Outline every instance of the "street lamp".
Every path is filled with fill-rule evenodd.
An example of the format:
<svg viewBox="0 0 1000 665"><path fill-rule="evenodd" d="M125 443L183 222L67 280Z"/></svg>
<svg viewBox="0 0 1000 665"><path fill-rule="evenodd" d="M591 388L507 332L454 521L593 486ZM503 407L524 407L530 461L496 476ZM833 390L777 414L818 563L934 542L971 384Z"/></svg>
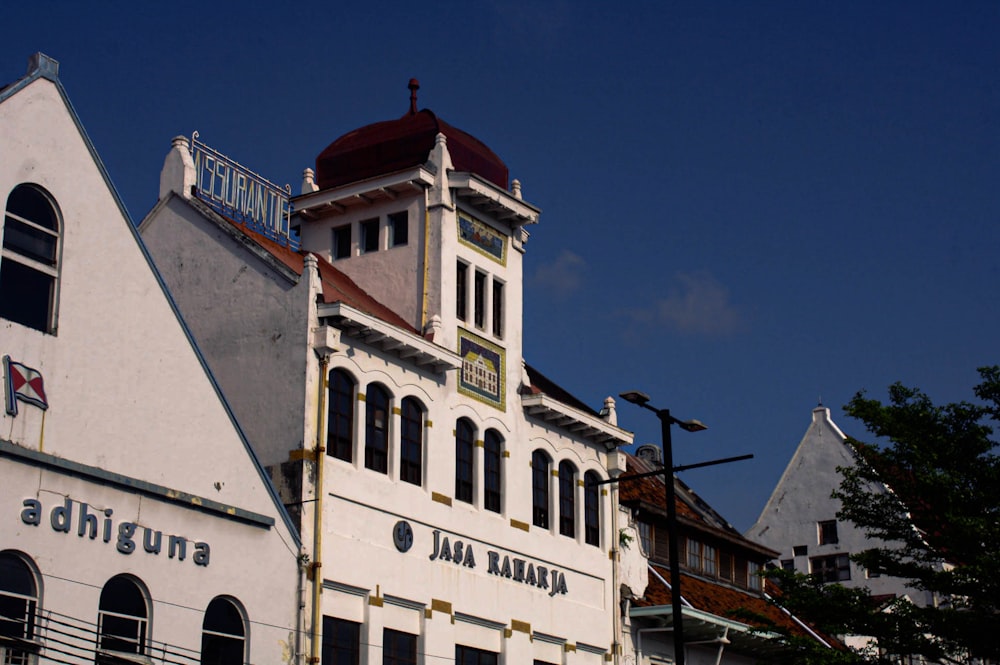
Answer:
<svg viewBox="0 0 1000 665"><path fill-rule="evenodd" d="M669 409L659 409L649 405L649 396L639 391L630 391L619 394L623 399L655 413L661 423L661 430L663 457L663 470L665 490L669 544L670 570L674 651L674 657L676 665L684 665L684 645L681 601L679 556L672 454L671 425L676 424L686 431L693 432L705 430L707 426L697 420L682 421L672 416Z"/></svg>

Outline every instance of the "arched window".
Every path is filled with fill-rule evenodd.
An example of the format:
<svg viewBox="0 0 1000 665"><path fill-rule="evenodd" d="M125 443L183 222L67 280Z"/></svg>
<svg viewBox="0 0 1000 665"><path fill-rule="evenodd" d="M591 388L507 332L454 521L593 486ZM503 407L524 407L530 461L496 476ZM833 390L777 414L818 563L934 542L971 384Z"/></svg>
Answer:
<svg viewBox="0 0 1000 665"><path fill-rule="evenodd" d="M602 479L596 472L589 471L584 474L584 495L585 543L600 547L600 486L596 484Z"/></svg>
<svg viewBox="0 0 1000 665"><path fill-rule="evenodd" d="M422 467L424 424L424 409L419 401L411 397L407 397L402 400L401 407L401 425L400 480L417 485L422 485Z"/></svg>
<svg viewBox="0 0 1000 665"><path fill-rule="evenodd" d="M501 512L502 484L502 471L501 467L503 447L503 439L496 430L491 429L486 431L484 442L484 508L497 513Z"/></svg>
<svg viewBox="0 0 1000 665"><path fill-rule="evenodd" d="M366 427L365 464L366 468L383 473L388 473L388 431L389 395L387 391L378 384L370 384L367 390L366 397Z"/></svg>
<svg viewBox="0 0 1000 665"><path fill-rule="evenodd" d="M456 427L455 442L456 446L455 453L455 499L462 502L473 503L473 457L475 429L468 419L463 418L458 420Z"/></svg>
<svg viewBox="0 0 1000 665"><path fill-rule="evenodd" d="M210 602L206 611L202 628L201 665L240 665L248 660L246 656L246 627L243 613L234 600L222 597L217 597Z"/></svg>
<svg viewBox="0 0 1000 665"><path fill-rule="evenodd" d="M103 652L116 652L134 654L144 654L146 650L149 612L146 595L135 579L125 575L117 575L109 580L102 590L99 603L98 626L98 647ZM99 653L97 663L118 663L113 654Z"/></svg>
<svg viewBox="0 0 1000 665"><path fill-rule="evenodd" d="M22 557L12 552L0 552L0 663L7 665L26 665L29 661L29 652L17 647L17 642L10 643L2 638L11 638L15 640L30 640L34 638L38 599L38 587L33 570Z"/></svg>
<svg viewBox="0 0 1000 665"><path fill-rule="evenodd" d="M342 369L332 369L329 374L329 398L328 417L327 454L339 459L349 462L353 462L355 406L356 402L355 395L356 384L350 375Z"/></svg>
<svg viewBox="0 0 1000 665"><path fill-rule="evenodd" d="M575 515L576 469L570 462L564 461L559 464L558 470L559 482L559 534L571 537L575 537Z"/></svg>
<svg viewBox="0 0 1000 665"><path fill-rule="evenodd" d="M22 184L14 188L7 199L2 248L0 256L0 317L48 333L55 332L60 231L59 218L53 201L37 186Z"/></svg>
<svg viewBox="0 0 1000 665"><path fill-rule="evenodd" d="M533 525L543 528L549 528L549 516L550 512L549 503L549 485L551 458L543 450L535 450L532 455L532 485Z"/></svg>

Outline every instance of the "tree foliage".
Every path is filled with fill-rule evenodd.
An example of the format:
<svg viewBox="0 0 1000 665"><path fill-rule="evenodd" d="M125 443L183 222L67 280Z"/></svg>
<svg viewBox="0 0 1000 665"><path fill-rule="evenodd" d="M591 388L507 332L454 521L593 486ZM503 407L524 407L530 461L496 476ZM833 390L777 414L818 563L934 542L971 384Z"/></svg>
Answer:
<svg viewBox="0 0 1000 665"><path fill-rule="evenodd" d="M1000 367L980 368L980 383L973 389L978 401L935 405L923 392L897 384L891 385L887 404L858 393L845 408L847 414L861 421L876 440L870 444L848 438L859 460L854 467L840 469L843 483L833 495L842 502L838 517L864 530L872 547L851 556L870 572L906 579L915 593L931 593L936 602L923 608L902 597L881 602L864 590L850 590L782 570L767 573L781 588L781 605L829 633L871 636L873 649L861 655L865 662L883 662L884 654L920 655L932 662L962 663L980 659L1000 659L1000 461L991 423L1000 422Z"/></svg>

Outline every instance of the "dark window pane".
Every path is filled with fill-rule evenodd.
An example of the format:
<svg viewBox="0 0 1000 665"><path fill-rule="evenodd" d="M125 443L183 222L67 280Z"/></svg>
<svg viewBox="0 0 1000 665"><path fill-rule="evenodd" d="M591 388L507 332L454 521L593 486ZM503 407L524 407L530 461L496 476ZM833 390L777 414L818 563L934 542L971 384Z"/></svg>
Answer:
<svg viewBox="0 0 1000 665"><path fill-rule="evenodd" d="M533 525L543 528L549 528L549 491L550 461L548 455L542 451L535 451L532 456Z"/></svg>
<svg viewBox="0 0 1000 665"><path fill-rule="evenodd" d="M343 259L351 256L351 226L350 224L333 229L333 259Z"/></svg>
<svg viewBox="0 0 1000 665"><path fill-rule="evenodd" d="M504 284L494 279L492 287L492 331L495 337L503 337L504 311Z"/></svg>
<svg viewBox="0 0 1000 665"><path fill-rule="evenodd" d="M585 475L584 497L585 501L584 509L585 517L585 542L591 545L600 546L600 486L596 484L600 479L596 473L588 471Z"/></svg>
<svg viewBox="0 0 1000 665"><path fill-rule="evenodd" d="M363 220L360 225L362 238L361 237L362 248L362 252L373 252L379 249L379 219Z"/></svg>
<svg viewBox="0 0 1000 665"><path fill-rule="evenodd" d="M408 213L405 211L389 215L389 227L391 235L390 246L394 247L407 245L408 241Z"/></svg>
<svg viewBox="0 0 1000 665"><path fill-rule="evenodd" d="M418 485L422 483L422 465L423 411L418 401L409 397L403 399L401 411L401 456L400 477L403 481Z"/></svg>
<svg viewBox="0 0 1000 665"><path fill-rule="evenodd" d="M329 379L329 396L327 453L336 458L351 462L353 458L353 440L355 397L355 383L347 373L342 370L335 369L330 372Z"/></svg>
<svg viewBox="0 0 1000 665"><path fill-rule="evenodd" d="M458 261L456 275L456 315L459 320L465 321L467 313L467 282L468 268L466 264Z"/></svg>
<svg viewBox="0 0 1000 665"><path fill-rule="evenodd" d="M385 629L383 633L383 665L416 665L416 649L417 639L415 635L389 629Z"/></svg>
<svg viewBox="0 0 1000 665"><path fill-rule="evenodd" d="M8 257L0 260L0 317L43 332L48 332L50 328L49 322L55 282L55 278Z"/></svg>
<svg viewBox="0 0 1000 665"><path fill-rule="evenodd" d="M322 642L321 665L359 665L360 629L360 624L332 617L324 616Z"/></svg>
<svg viewBox="0 0 1000 665"><path fill-rule="evenodd" d="M365 464L366 468L383 473L387 473L388 467L388 433L389 399L388 393L376 384L368 387L366 398L366 433Z"/></svg>
<svg viewBox="0 0 1000 665"><path fill-rule="evenodd" d="M575 537L575 505L576 475L575 468L569 463L564 461L560 463L558 470L559 478L559 526L560 534L571 537Z"/></svg>
<svg viewBox="0 0 1000 665"><path fill-rule="evenodd" d="M485 321L485 299L486 275L476 270L474 278L474 323L479 328L483 328Z"/></svg>
<svg viewBox="0 0 1000 665"><path fill-rule="evenodd" d="M484 498L484 509L495 512L501 512L501 500L502 484L501 470L503 442L499 434L494 430L488 430L485 437L484 448L484 483L485 487Z"/></svg>
<svg viewBox="0 0 1000 665"><path fill-rule="evenodd" d="M457 422L456 429L456 477L455 498L460 501L471 503L473 499L473 465L474 429L469 421L462 419Z"/></svg>

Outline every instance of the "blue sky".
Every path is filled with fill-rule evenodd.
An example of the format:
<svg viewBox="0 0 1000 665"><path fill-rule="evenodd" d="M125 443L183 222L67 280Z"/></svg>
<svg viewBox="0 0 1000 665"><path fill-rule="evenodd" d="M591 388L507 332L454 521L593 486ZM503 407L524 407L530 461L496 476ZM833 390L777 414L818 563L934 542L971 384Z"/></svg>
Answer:
<svg viewBox="0 0 1000 665"><path fill-rule="evenodd" d="M0 46L0 81L23 76L29 54L40 50L61 62L61 79L135 221L156 203L159 171L173 136L198 131L202 140L279 184L299 186L302 172L333 139L361 125L400 116L408 109L408 79L420 79L419 104L484 141L505 160L527 199L543 211L527 245L524 336L527 361L597 409L606 395L639 388L680 418L700 418L710 430L674 434L675 464L753 453L751 461L685 472L682 478L741 531L753 524L822 399L844 432L864 438L864 430L840 409L858 389L880 398L894 380L921 387L937 401L971 399L978 366L998 363L1000 203L1000 2L604 2L276 3L58 3L42 0L5 6L6 35ZM655 416L622 402L619 421L640 443L660 441Z"/></svg>

